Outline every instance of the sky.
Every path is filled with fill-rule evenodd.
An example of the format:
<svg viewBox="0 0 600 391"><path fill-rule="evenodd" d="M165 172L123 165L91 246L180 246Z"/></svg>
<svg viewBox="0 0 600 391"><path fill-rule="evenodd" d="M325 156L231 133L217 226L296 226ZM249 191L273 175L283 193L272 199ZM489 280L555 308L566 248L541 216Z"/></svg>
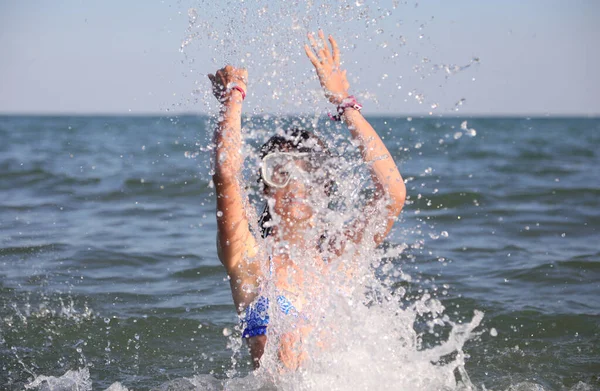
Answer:
<svg viewBox="0 0 600 391"><path fill-rule="evenodd" d="M146 114L211 113L216 107L206 75L227 64L247 67L250 77L246 107L248 114L322 113L330 109L302 48L308 32L322 28L336 37L342 49L343 67L348 70L351 92L364 104L364 113L394 115L514 115L521 116L562 115L600 116L600 26L600 1L511 0L501 1L465 0L402 1L398 0L308 0L282 1L236 0L123 1L59 0L1 0L0 5L0 114Z"/></svg>

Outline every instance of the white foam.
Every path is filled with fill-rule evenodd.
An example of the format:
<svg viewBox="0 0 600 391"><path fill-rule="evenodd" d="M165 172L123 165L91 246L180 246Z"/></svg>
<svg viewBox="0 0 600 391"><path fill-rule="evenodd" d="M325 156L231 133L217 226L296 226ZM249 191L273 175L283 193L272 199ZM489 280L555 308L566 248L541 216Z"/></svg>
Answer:
<svg viewBox="0 0 600 391"><path fill-rule="evenodd" d="M27 390L35 389L39 391L92 391L92 384L88 367L79 370L69 370L62 377L46 376L42 375L37 377L31 382L24 387Z"/></svg>

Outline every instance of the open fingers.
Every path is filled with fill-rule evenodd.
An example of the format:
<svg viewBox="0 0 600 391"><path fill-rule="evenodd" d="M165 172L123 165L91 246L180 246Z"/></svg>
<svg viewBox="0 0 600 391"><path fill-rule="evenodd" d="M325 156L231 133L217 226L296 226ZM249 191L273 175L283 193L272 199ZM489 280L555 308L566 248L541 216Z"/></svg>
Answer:
<svg viewBox="0 0 600 391"><path fill-rule="evenodd" d="M340 66L340 55L339 48L336 41L335 40L332 35L329 35L329 40L331 44L333 53L333 61L335 66L339 68Z"/></svg>
<svg viewBox="0 0 600 391"><path fill-rule="evenodd" d="M320 67L320 63L318 59L314 53L311 49L306 43L304 47L304 48L307 55L311 62L315 68L319 68Z"/></svg>
<svg viewBox="0 0 600 391"><path fill-rule="evenodd" d="M319 46L312 33L308 33L309 43L310 41L311 46L314 51L314 53L319 53Z"/></svg>
<svg viewBox="0 0 600 391"><path fill-rule="evenodd" d="M316 54L318 57L319 62L323 62L326 61L327 57L326 58L325 50L320 46L318 41L316 40L315 39L312 33L309 33L308 36L310 42L313 50Z"/></svg>
<svg viewBox="0 0 600 391"><path fill-rule="evenodd" d="M320 29L318 33L319 37L320 38L322 43L322 47L321 52L323 52L322 55L325 59L329 60L329 63L333 61L331 53L329 49L329 46L326 39L325 38L323 30Z"/></svg>

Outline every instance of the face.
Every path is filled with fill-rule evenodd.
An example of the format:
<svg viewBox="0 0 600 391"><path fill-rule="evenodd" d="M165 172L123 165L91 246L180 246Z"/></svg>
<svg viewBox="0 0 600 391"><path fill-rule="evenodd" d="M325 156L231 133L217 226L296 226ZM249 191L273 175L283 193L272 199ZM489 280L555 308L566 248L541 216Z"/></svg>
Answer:
<svg viewBox="0 0 600 391"><path fill-rule="evenodd" d="M267 194L275 200L275 212L280 218L284 218L288 221L297 222L308 220L313 216L317 208L327 203L327 197L322 180L324 173L322 158L313 153L276 152L266 156L263 160L262 172L263 180L267 187Z"/></svg>

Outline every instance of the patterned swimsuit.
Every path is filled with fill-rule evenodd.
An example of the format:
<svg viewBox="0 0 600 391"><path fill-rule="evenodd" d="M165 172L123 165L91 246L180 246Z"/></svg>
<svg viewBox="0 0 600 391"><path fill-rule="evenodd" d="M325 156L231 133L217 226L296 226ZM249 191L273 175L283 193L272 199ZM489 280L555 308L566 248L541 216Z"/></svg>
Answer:
<svg viewBox="0 0 600 391"><path fill-rule="evenodd" d="M269 300L266 296L259 295L251 304L246 307L243 322L245 326L243 333L243 338L248 338L261 335L266 335L266 331L270 320L268 312L269 306ZM277 295L277 303L281 312L287 315L291 313L297 316L297 311L291 302L284 295Z"/></svg>
<svg viewBox="0 0 600 391"><path fill-rule="evenodd" d="M241 323L244 325L243 338L248 338L261 335L266 335L266 330L270 320L269 314L268 313L270 301L266 296L260 295L245 308L245 314ZM284 295L278 295L276 298L280 311L286 315L291 314L297 316L298 312L291 302ZM269 272L272 276L274 267L271 256L269 257Z"/></svg>

